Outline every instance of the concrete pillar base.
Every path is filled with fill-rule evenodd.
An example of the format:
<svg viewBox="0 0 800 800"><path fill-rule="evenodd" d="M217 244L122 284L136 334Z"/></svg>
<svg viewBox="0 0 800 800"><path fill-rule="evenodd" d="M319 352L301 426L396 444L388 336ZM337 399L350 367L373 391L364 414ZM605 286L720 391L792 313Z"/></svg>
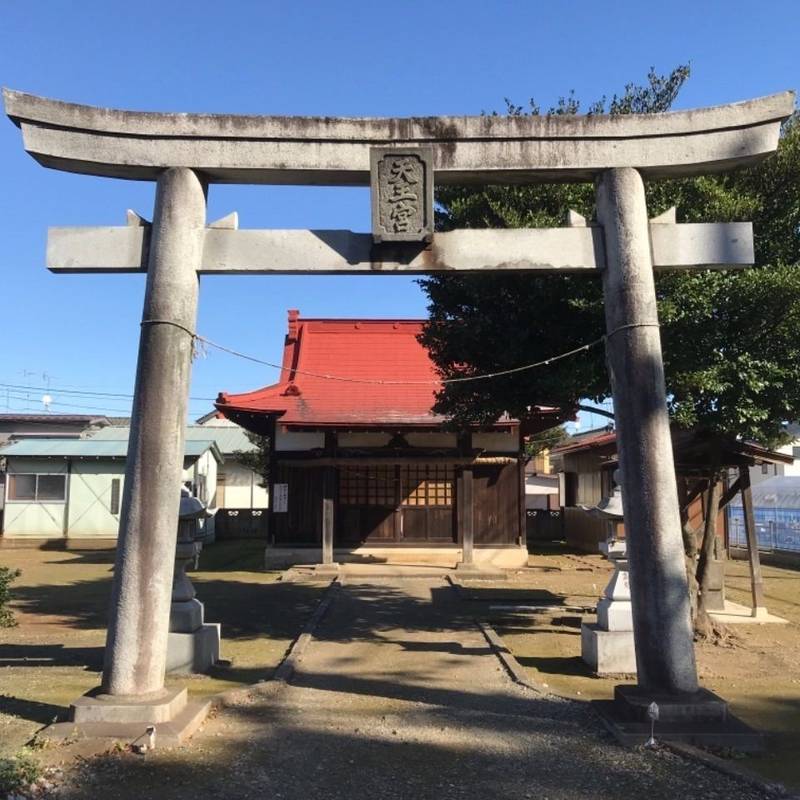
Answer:
<svg viewBox="0 0 800 800"><path fill-rule="evenodd" d="M165 689L152 698L112 696L93 691L79 698L70 705L70 719L75 722L102 722L143 723L154 724L168 721L173 718L187 706L187 688L177 689Z"/></svg>
<svg viewBox="0 0 800 800"><path fill-rule="evenodd" d="M107 747L108 740L136 744L147 744L153 740L146 731L152 726L155 730L155 746L174 746L182 743L197 730L205 719L211 707L210 701L188 703L186 688L164 690L151 698L124 697L101 694L99 688L79 698L70 707L70 721L48 726L40 735L51 740L74 739L97 739L107 743L100 746Z"/></svg>
<svg viewBox="0 0 800 800"><path fill-rule="evenodd" d="M205 673L220 660L221 628L220 623L202 623L200 627L190 632L170 632L168 638L166 670L171 673Z"/></svg>
<svg viewBox="0 0 800 800"><path fill-rule="evenodd" d="M600 625L596 623L583 623L581 627L581 656L583 661L598 675L633 674L637 673L633 630L606 630Z"/></svg>
<svg viewBox="0 0 800 800"><path fill-rule="evenodd" d="M643 745L650 736L651 724L647 710L652 701L659 706L659 719L655 722L654 735L656 741L676 742L698 746L724 747L743 752L762 752L765 747L765 739L762 733L750 727L730 713L726 701L706 689L684 694L671 694L653 693L642 687L633 685L615 686L615 701L597 703L596 707L607 728L621 744L633 747Z"/></svg>

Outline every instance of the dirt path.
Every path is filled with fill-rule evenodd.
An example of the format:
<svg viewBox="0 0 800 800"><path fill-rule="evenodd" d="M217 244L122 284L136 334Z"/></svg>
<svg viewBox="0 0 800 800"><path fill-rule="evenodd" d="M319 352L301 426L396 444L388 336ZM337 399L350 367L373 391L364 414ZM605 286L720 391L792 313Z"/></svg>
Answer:
<svg viewBox="0 0 800 800"><path fill-rule="evenodd" d="M540 800L635 797L752 799L762 795L723 776L665 752L628 752L609 742L582 704L541 697L510 682L480 632L461 614L454 591L439 580L349 583L341 587L288 687L252 696L209 721L187 749L155 752L144 758L128 754L92 761L73 771L61 797L142 798L323 798L374 799L536 798Z"/></svg>

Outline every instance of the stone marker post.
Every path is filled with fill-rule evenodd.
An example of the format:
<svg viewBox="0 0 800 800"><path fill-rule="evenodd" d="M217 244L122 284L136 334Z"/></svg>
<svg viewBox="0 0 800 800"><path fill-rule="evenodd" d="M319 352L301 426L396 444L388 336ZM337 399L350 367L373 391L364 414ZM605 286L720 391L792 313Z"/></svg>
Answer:
<svg viewBox="0 0 800 800"><path fill-rule="evenodd" d="M470 467L463 470L461 487L462 491L461 505L462 517L461 521L462 531L462 559L458 566L466 568L474 568L474 498L473 471Z"/></svg>
<svg viewBox="0 0 800 800"><path fill-rule="evenodd" d="M606 346L616 418L619 459L622 474L624 515L629 559L634 633L639 687L649 692L669 694L694 693L698 688L675 473L669 425L644 184L639 172L631 167L603 171L597 182L597 217L604 230L607 265L603 275L607 337Z"/></svg>
<svg viewBox="0 0 800 800"><path fill-rule="evenodd" d="M206 213L206 186L199 176L187 167L164 170L158 179L152 231L124 491L101 690L110 695L142 698L157 696L163 691L169 624L192 351L198 296L197 270L201 264Z"/></svg>
<svg viewBox="0 0 800 800"><path fill-rule="evenodd" d="M325 467L323 471L322 530L322 566L332 570L336 569L333 556L334 542L334 502L336 471L334 467Z"/></svg>

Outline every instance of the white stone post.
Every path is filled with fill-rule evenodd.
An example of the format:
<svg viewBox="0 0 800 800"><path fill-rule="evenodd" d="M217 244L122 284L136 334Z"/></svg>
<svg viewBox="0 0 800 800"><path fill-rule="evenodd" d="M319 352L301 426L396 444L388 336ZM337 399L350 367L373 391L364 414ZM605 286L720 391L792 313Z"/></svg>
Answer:
<svg viewBox="0 0 800 800"><path fill-rule="evenodd" d="M157 185L133 408L102 685L105 694L147 699L163 692L177 532L192 351L198 296L198 269L201 263L206 212L206 187L200 177L188 168L171 168L160 175Z"/></svg>
<svg viewBox="0 0 800 800"><path fill-rule="evenodd" d="M630 571L634 633L639 687L649 692L673 695L696 692L698 688L678 500L670 433L645 194L641 176L633 167L606 170L597 181L597 217L604 230L607 264L603 277L607 336L606 349L614 401L618 448L623 488L623 506Z"/></svg>

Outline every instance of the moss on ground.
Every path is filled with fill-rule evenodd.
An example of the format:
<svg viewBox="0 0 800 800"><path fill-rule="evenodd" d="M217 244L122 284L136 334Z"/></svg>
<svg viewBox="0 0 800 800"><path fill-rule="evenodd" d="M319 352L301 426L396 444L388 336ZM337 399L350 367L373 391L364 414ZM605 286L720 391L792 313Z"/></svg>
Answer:
<svg viewBox="0 0 800 800"><path fill-rule="evenodd" d="M0 757L12 758L43 726L65 717L69 702L99 684L114 553L103 551L70 552L39 550L1 550L0 564L22 571L12 589L12 606L19 625L3 631L0 646ZM202 551L198 570L190 575L205 608L206 621L222 623L222 657L227 662L203 676L168 676L168 685L186 685L193 696L207 696L269 678L319 600L324 585L281 582L281 572L263 572L263 542L244 540L211 544Z"/></svg>
<svg viewBox="0 0 800 800"><path fill-rule="evenodd" d="M733 712L749 724L769 734L767 754L743 758L741 762L770 780L780 781L795 789L800 789L800 762L796 755L800 748L800 571L763 566L768 611L789 620L789 624L749 624L732 626L737 638L730 648L703 643L696 646L699 674L703 685L727 699ZM501 614L495 607L509 600L521 604L546 597L551 605L576 606L594 605L611 575L610 565L599 556L571 554L561 551L532 556L529 568L519 573L509 584L476 589L475 604L493 624L532 679L558 695L581 700L608 699L613 696L613 687L626 679L594 676L580 657L580 626L582 619L592 620L594 616L569 610L540 614ZM731 561L726 563L726 593L731 600L748 606L751 595L747 562Z"/></svg>

